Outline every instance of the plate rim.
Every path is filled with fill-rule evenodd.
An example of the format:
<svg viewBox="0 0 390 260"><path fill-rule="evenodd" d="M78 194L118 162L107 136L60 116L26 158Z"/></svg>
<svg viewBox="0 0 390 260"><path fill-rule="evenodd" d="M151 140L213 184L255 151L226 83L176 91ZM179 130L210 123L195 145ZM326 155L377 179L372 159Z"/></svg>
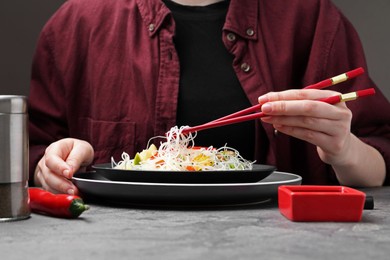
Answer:
<svg viewBox="0 0 390 260"><path fill-rule="evenodd" d="M231 183L168 183L146 182L130 182L122 181L102 180L100 179L98 180L81 178L74 176L71 178L77 181L79 180L84 182L99 183L106 183L122 185L127 185L150 186L166 186L189 187L211 187L215 186L217 187L236 186L250 186L269 185L278 184L282 185L298 181L302 182L302 177L299 175L291 173L278 171L274 170L270 175L263 179L257 182ZM275 174L288 175L294 178L288 180L280 181L271 181L267 182L266 179Z"/></svg>

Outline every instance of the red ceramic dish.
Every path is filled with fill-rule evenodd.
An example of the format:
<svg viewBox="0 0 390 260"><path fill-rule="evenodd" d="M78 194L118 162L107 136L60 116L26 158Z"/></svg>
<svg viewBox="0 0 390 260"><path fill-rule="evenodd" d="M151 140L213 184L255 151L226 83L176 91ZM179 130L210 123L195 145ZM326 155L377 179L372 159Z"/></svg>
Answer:
<svg viewBox="0 0 390 260"><path fill-rule="evenodd" d="M366 194L355 189L343 186L322 186L310 185L308 186L280 186L278 189L278 199L279 209L282 215L293 221L316 221L353 222L361 221Z"/></svg>

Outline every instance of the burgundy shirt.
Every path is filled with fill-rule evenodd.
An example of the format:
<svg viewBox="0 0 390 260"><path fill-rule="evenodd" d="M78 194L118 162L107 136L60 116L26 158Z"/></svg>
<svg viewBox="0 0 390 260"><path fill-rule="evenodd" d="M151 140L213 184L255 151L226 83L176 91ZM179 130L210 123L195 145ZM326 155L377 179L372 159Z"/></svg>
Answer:
<svg viewBox="0 0 390 260"><path fill-rule="evenodd" d="M148 140L154 136L163 134L176 124L180 68L173 40L175 24L168 8L159 0L68 0L46 24L39 39L33 65L29 99L30 133L30 174L33 170L49 144L64 137L73 137L89 141L95 149L95 163L109 162L112 155L117 159L123 151L133 154L145 148ZM358 67L367 68L361 43L353 27L329 0L231 0L221 37L226 48L234 57L232 66L242 87L251 103L256 105L258 96L268 92L302 87ZM255 158L261 163L276 165L278 170L300 174L305 184L338 184L330 166L321 161L313 145L282 134L275 135L272 126L257 121ZM387 174L390 174L390 104L378 88L375 96L347 103L353 113L352 132L364 141L378 149L386 160ZM358 78L332 87L344 93L374 86L367 72Z"/></svg>

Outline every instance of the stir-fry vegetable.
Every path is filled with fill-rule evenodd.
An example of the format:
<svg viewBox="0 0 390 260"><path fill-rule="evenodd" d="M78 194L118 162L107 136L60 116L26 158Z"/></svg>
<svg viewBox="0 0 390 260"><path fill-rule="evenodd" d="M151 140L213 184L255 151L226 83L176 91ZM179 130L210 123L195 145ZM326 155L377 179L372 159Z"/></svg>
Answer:
<svg viewBox="0 0 390 260"><path fill-rule="evenodd" d="M154 170L179 171L201 171L234 170L245 170L252 169L253 162L248 161L241 156L237 150L225 146L217 149L213 147L196 147L194 141L196 134L182 134L183 127L179 128L176 126L169 131L166 137L155 137L167 139L158 148L153 144L141 152L136 154L132 160L125 151L122 155L122 160L117 163L112 159L112 167L119 169Z"/></svg>

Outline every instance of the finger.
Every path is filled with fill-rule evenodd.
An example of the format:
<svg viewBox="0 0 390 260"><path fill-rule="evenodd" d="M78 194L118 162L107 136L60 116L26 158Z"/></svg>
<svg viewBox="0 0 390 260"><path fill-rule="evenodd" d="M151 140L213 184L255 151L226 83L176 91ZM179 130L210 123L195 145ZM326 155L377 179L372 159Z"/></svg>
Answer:
<svg viewBox="0 0 390 260"><path fill-rule="evenodd" d="M345 148L345 144L348 140L349 135L350 131L345 131L344 133L340 133L337 135L330 135L326 133L319 131L314 131L306 128L294 127L279 125L274 125L274 128L280 132L294 137L308 142L320 148L324 151L329 154L337 154Z"/></svg>
<svg viewBox="0 0 390 260"><path fill-rule="evenodd" d="M89 165L92 161L94 152L92 146L88 143L84 141L72 139L64 139L52 144L47 150L45 157L46 157L46 166L54 172L67 178L72 178L73 174L82 166Z"/></svg>
<svg viewBox="0 0 390 260"><path fill-rule="evenodd" d="M280 125L275 124L274 128L280 132L285 134L305 141L317 146L328 146L333 140L332 136L322 132L316 131L311 130L306 128L295 127Z"/></svg>
<svg viewBox="0 0 390 260"><path fill-rule="evenodd" d="M68 173L71 169L71 168L64 160L67 156L68 150L64 151L60 146L55 144L50 145L47 149L44 156L44 165L52 172L58 175L61 175L67 178L69 178L69 174Z"/></svg>
<svg viewBox="0 0 390 260"><path fill-rule="evenodd" d="M65 178L56 174L51 172L48 168L47 168L37 173L37 176L40 180L41 185L44 189L54 193L66 193L72 195L77 194L78 192L77 188L74 186L72 182Z"/></svg>
<svg viewBox="0 0 390 260"><path fill-rule="evenodd" d="M284 100L280 101L268 102L262 105L262 112L268 115L273 115L296 116L301 116L323 118L334 120L338 120L342 119L344 120L349 118L350 111L349 111L344 103L340 103L336 105L332 105L327 103L314 100L293 100L289 101Z"/></svg>
<svg viewBox="0 0 390 260"><path fill-rule="evenodd" d="M43 174L44 178L45 185L47 185L47 190L51 191L55 193L66 193L72 195L76 193L77 188L67 179L55 174Z"/></svg>
<svg viewBox="0 0 390 260"><path fill-rule="evenodd" d="M342 122L338 120L332 120L321 118L314 117L296 116L271 116L267 117L261 118L262 121L270 124L287 127L293 127L305 129L324 133L330 136L334 136L338 134L345 128L349 132L349 125Z"/></svg>
<svg viewBox="0 0 390 260"><path fill-rule="evenodd" d="M71 177L76 171L80 169L80 167L86 166L92 163L94 154L94 152L92 147L89 143L82 141L75 143L69 154L66 159L66 163L71 167L70 171L68 172L68 176Z"/></svg>
<svg viewBox="0 0 390 260"><path fill-rule="evenodd" d="M290 89L285 91L277 92L270 92L266 94L259 97L257 101L261 104L274 101L289 100L313 100L327 97L335 95L340 94L339 92L328 90L305 89Z"/></svg>

